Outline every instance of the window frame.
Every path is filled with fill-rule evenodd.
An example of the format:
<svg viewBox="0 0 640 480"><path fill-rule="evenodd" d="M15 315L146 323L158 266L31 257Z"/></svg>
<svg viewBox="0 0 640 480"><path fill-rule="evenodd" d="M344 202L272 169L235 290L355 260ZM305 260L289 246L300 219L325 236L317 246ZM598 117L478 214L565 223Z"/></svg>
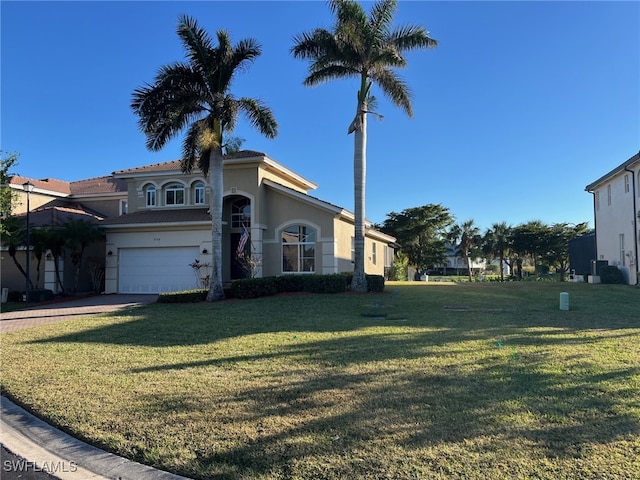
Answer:
<svg viewBox="0 0 640 480"><path fill-rule="evenodd" d="M170 184L164 188L164 198L166 206L180 206L185 205L185 189L184 185L176 184ZM173 194L173 200L171 203L169 200L170 194ZM181 194L181 202L177 202L180 192Z"/></svg>
<svg viewBox="0 0 640 480"><path fill-rule="evenodd" d="M206 199L205 186L203 182L199 182L194 185L194 205L204 205L206 201Z"/></svg>
<svg viewBox="0 0 640 480"><path fill-rule="evenodd" d="M281 256L281 272L284 274L312 274L316 273L316 256L317 230L309 225L301 224L292 224L283 228L280 232ZM295 247L295 268L289 269L285 269L286 260L293 260L293 254L285 255L286 249L292 250ZM285 241L285 232L298 237L298 241ZM311 265L311 269L305 270L307 265ZM297 228L297 232L291 231Z"/></svg>
<svg viewBox="0 0 640 480"><path fill-rule="evenodd" d="M148 207L153 207L157 206L157 190L155 186L153 185L149 185L145 190L145 206Z"/></svg>

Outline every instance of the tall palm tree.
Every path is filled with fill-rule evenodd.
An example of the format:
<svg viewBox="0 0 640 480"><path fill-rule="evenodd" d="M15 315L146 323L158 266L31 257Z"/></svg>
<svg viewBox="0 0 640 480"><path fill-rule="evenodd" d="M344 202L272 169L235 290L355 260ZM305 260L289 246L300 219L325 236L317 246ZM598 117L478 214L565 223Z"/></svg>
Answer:
<svg viewBox="0 0 640 480"><path fill-rule="evenodd" d="M394 69L406 67L407 62L403 55L407 51L437 46L436 42L423 27L413 25L393 28L392 23L397 7L397 0L379 0L372 7L368 15L360 4L354 0L329 0L328 5L335 18L335 24L332 31L319 28L295 37L291 52L295 58L310 60L309 73L303 83L307 86L314 86L331 80L343 78L356 78L360 84L357 94L357 103L355 116L348 129L349 134L354 133L354 206L355 222L354 243L355 255L353 280L351 287L353 291L366 291L367 287L364 267L365 253L365 194L367 118L372 102L371 87L375 83L394 104L412 116L411 96L408 87L397 75Z"/></svg>
<svg viewBox="0 0 640 480"><path fill-rule="evenodd" d="M453 226L449 233L451 243L457 247L459 254L465 257L467 265L469 280L472 281L472 274L471 259L476 253L481 241L480 231L472 219L468 220Z"/></svg>
<svg viewBox="0 0 640 480"><path fill-rule="evenodd" d="M169 140L185 130L181 167L184 172L190 172L195 166L209 177L212 224L212 277L207 300L214 301L225 299L222 281L222 222L223 200L223 150L226 146L227 134L233 131L240 111L265 137L274 138L277 134L277 124L270 109L260 100L246 97L235 98L230 91L234 77L261 54L261 48L255 39L245 39L232 46L228 32L220 29L216 33L218 45L214 46L208 33L193 19L187 16L180 16L178 24L177 33L185 48L186 60L161 67L153 83L134 90L131 107L139 117L139 128L147 136L146 147L154 152L162 149Z"/></svg>
<svg viewBox="0 0 640 480"><path fill-rule="evenodd" d="M505 222L493 223L491 228L486 231L484 242L484 246L486 250L486 253L498 258L500 261L500 271L501 281L504 281L504 268L506 255L509 249L510 241L511 227Z"/></svg>

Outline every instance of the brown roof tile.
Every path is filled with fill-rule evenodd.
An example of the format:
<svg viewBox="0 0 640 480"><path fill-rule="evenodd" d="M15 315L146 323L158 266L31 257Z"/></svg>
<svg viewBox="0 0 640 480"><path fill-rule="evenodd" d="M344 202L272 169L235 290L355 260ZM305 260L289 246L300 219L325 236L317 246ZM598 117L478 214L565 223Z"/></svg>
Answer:
<svg viewBox="0 0 640 480"><path fill-rule="evenodd" d="M181 160L174 160L172 161L164 162L117 171L113 172L114 175L160 172L181 172ZM225 155L224 159L247 158L266 156L266 153L249 150L242 150L233 155Z"/></svg>
<svg viewBox="0 0 640 480"><path fill-rule="evenodd" d="M143 210L116 217L106 219L101 222L102 225L129 225L142 224L167 223L211 222L211 217L207 208L199 208L197 209L157 209Z"/></svg>
<svg viewBox="0 0 640 480"><path fill-rule="evenodd" d="M45 178L47 179L33 179L16 175L10 178L10 184L22 187L22 185L28 182L32 183L36 189L45 190L67 195L71 193L69 182L53 179Z"/></svg>
<svg viewBox="0 0 640 480"><path fill-rule="evenodd" d="M71 220L83 220L94 223L104 219L100 214L77 203L71 203L73 204L42 207L31 211L29 215L29 219L30 225L34 227L51 226L59 226L64 224ZM17 216L20 217L26 217L26 213Z"/></svg>
<svg viewBox="0 0 640 480"><path fill-rule="evenodd" d="M110 193L127 192L127 184L124 180L110 176L99 177L72 182L70 184L70 190L73 195L84 195L106 193Z"/></svg>

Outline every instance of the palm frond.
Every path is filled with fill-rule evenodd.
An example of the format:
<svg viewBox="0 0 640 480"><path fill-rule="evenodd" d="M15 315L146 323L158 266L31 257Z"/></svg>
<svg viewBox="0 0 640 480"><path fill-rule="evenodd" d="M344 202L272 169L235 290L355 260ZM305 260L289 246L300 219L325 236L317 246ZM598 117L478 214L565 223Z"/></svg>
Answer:
<svg viewBox="0 0 640 480"><path fill-rule="evenodd" d="M375 3L370 10L370 18L369 23L373 32L377 32L383 38L387 37L395 14L397 9L397 0L382 0Z"/></svg>
<svg viewBox="0 0 640 480"><path fill-rule="evenodd" d="M408 25L410 26L406 26L400 27L391 32L387 40L400 52L402 52L425 48L433 48L437 47L438 42L429 36L429 32L421 26Z"/></svg>
<svg viewBox="0 0 640 480"><path fill-rule="evenodd" d="M265 105L261 100L243 97L238 100L238 104L240 109L246 116L252 125L263 135L268 138L272 139L276 137L278 133L278 126L274 116L270 108Z"/></svg>
<svg viewBox="0 0 640 480"><path fill-rule="evenodd" d="M212 48L211 38L205 30L201 28L196 20L186 15L179 16L177 32L182 41L189 59L192 66L200 68L210 64L211 60L210 56Z"/></svg>
<svg viewBox="0 0 640 480"><path fill-rule="evenodd" d="M341 65L330 65L326 67L310 73L303 82L303 85L308 86L315 86L335 79L352 78L356 78L360 77L360 72L352 68Z"/></svg>
<svg viewBox="0 0 640 480"><path fill-rule="evenodd" d="M380 68L370 72L370 77L376 82L383 92L385 96L391 100L394 104L405 111L410 118L413 114L411 103L411 93L407 84L394 73L391 69L385 68Z"/></svg>

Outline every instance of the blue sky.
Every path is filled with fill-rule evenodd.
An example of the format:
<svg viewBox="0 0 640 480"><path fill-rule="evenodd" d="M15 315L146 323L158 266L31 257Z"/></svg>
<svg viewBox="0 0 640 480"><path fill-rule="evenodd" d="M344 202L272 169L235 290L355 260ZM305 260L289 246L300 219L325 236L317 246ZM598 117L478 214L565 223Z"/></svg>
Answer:
<svg viewBox="0 0 640 480"><path fill-rule="evenodd" d="M592 221L592 198L583 188L640 150L640 2L436 2L400 1L396 24L419 23L440 43L437 49L409 53L408 67L399 73L413 91L414 117L410 119L375 90L383 120L369 120L366 214L374 222L382 222L388 213L431 203L446 205L459 222L472 218L483 229L500 220L514 225L538 218L547 223ZM293 35L319 27L331 28L331 18L325 2L151 2L17 2L2 0L1 5L1 150L21 153L16 173L33 178L54 178L71 181L105 175L117 170L180 158L180 137L160 152L148 152L129 105L133 89L153 80L157 67L184 58L175 30L179 14L193 15L212 35L219 27L229 31L234 41L251 36L262 44L263 53L248 71L237 77L233 93L263 99L273 110L281 130L277 140L264 139L241 119L235 134L245 139L244 148L261 151L319 185L312 195L353 210L353 138L346 133L355 108L356 81L344 80L312 88L302 86L308 65L290 56Z"/></svg>

